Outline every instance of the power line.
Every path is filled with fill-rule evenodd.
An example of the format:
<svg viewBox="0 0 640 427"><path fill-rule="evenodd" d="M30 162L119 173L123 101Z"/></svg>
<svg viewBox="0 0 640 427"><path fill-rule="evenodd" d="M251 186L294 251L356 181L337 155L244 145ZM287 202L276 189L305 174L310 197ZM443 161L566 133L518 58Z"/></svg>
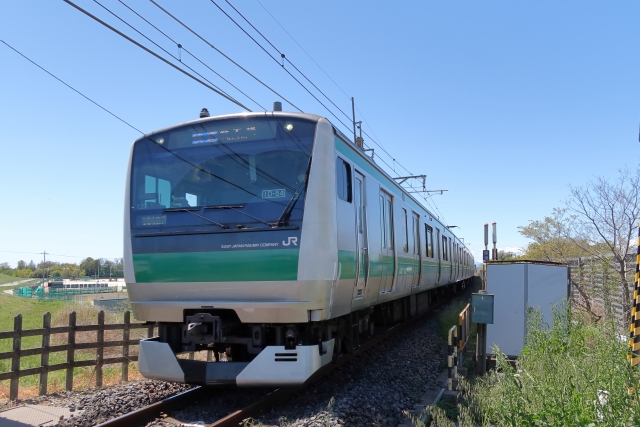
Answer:
<svg viewBox="0 0 640 427"><path fill-rule="evenodd" d="M176 45L180 49L185 51L189 55L223 80L239 92L257 105L262 109L266 111L266 110L263 106L240 89L220 74L214 70L184 47L184 46L176 41L145 18L121 0L118 1L137 16L163 35Z"/></svg>
<svg viewBox="0 0 640 427"><path fill-rule="evenodd" d="M315 60L296 40L280 23L266 8L259 0L256 0L261 6L273 19L289 36L305 53L318 67L344 94L348 98L350 97L326 72Z"/></svg>
<svg viewBox="0 0 640 427"><path fill-rule="evenodd" d="M183 69L177 66L160 55L154 52L103 21L69 0L62 0L65 2L109 29L162 61L213 91L228 100L248 111L251 112L251 110L242 104L194 76Z"/></svg>
<svg viewBox="0 0 640 427"><path fill-rule="evenodd" d="M269 11L260 1L261 0L256 0L260 5L272 18L287 34L305 53L318 67L343 93L345 96L349 97L345 91L337 84L309 53L305 50L303 46L298 43L297 41L286 29ZM383 146L374 139L363 130L363 133L373 141L389 158L396 162L395 158L389 153L385 150ZM373 129L366 120L360 110L356 107L357 111L363 117L363 122L370 128L372 133L375 135ZM410 174L412 174L403 165L397 162L400 167ZM279 53L278 49L274 46L267 40ZM255 30L262 36L262 34L254 27ZM287 60L293 66L297 69L294 64ZM228 3L230 1L224 0ZM380 139L377 137L376 135L376 139ZM393 170L395 168L390 168ZM347 115L344 112L342 113ZM266 40L264 36L263 37Z"/></svg>
<svg viewBox="0 0 640 427"><path fill-rule="evenodd" d="M188 65L182 62L181 59L172 54L157 43L138 30L119 16L103 5L99 1L95 0L93 1L96 3L112 15L135 31L150 42L170 56L175 60L179 61L186 67L222 93L235 101L237 101L232 97L216 85L207 79Z"/></svg>
<svg viewBox="0 0 640 427"><path fill-rule="evenodd" d="M110 111L85 95L62 80L48 71L44 68L36 63L32 60L14 48L4 41L0 40L4 44L11 49L45 72L63 84L94 104L114 117L127 125L133 129L144 135L144 133Z"/></svg>
<svg viewBox="0 0 640 427"><path fill-rule="evenodd" d="M265 40L281 55L281 58L286 61L301 75L348 119L352 119L337 105L301 71L267 38L239 11L227 0L224 1L237 13ZM279 65L299 84L315 99L340 122L346 127L348 127L314 95L295 77L284 67L284 61L282 65L258 42L246 31L213 0L209 0L233 22L266 53Z"/></svg>
<svg viewBox="0 0 640 427"><path fill-rule="evenodd" d="M279 97L291 105L300 112L304 112L290 101L263 82L228 56L189 27L153 0L150 0L153 4L173 19L184 27L201 40L219 53L235 65ZM68 1L70 0L63 0Z"/></svg>

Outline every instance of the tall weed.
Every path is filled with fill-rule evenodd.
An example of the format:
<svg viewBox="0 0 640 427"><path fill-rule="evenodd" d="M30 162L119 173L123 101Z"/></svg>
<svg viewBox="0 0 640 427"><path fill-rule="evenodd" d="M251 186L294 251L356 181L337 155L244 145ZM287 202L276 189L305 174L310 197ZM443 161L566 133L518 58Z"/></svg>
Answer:
<svg viewBox="0 0 640 427"><path fill-rule="evenodd" d="M472 382L462 382L463 403L459 407L458 423L460 427L485 426L640 426L640 369L631 366L627 360L627 344L619 340L617 327L613 322L591 323L586 315L572 310L566 303L554 307L552 326L544 323L539 311L530 310L528 318L528 330L522 355L513 367L497 347L493 350L497 357L497 369L485 377L477 378ZM433 426L445 425L434 420Z"/></svg>

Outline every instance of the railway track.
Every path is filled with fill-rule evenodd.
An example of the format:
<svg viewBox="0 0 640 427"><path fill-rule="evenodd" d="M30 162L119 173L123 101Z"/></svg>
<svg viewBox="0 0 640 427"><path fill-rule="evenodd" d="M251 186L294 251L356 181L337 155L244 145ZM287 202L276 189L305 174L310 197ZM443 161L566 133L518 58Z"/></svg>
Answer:
<svg viewBox="0 0 640 427"><path fill-rule="evenodd" d="M344 354L334 361L317 371L302 387L280 388L268 391L259 399L239 410L233 412L213 423L209 426L221 427L236 426L247 418L255 418L279 404L284 402L321 378L340 368L356 358L362 355L394 334L430 314L438 307L451 301L451 299L442 302L423 314L392 326L377 334L361 344L355 352ZM161 419L169 413L178 411L210 395L215 389L208 389L204 387L196 387L192 389L165 399L148 406L112 419L97 425L101 427L118 427L144 425L157 419Z"/></svg>

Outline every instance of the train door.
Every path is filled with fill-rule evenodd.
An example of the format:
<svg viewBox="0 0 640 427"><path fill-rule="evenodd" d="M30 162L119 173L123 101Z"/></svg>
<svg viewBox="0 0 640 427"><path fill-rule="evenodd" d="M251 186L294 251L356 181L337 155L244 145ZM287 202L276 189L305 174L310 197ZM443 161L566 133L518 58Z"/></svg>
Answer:
<svg viewBox="0 0 640 427"><path fill-rule="evenodd" d="M412 219L413 217L413 256L414 260L413 265L413 271L412 288L420 285L422 263L421 262L421 250L419 222L419 215L413 211Z"/></svg>
<svg viewBox="0 0 640 427"><path fill-rule="evenodd" d="M448 249L450 273L449 280L450 281L452 281L454 264L453 266L453 250L452 239L448 237L449 246L448 244L449 251Z"/></svg>
<svg viewBox="0 0 640 427"><path fill-rule="evenodd" d="M381 292L387 292L392 290L395 270L395 263L393 225L393 211L392 196L381 190L380 196L381 230L382 234L381 257L380 261L381 265L381 283L380 288Z"/></svg>
<svg viewBox="0 0 640 427"><path fill-rule="evenodd" d="M367 228L367 222L365 192L365 179L363 175L356 171L355 174L355 181L354 195L356 222L356 241L357 265L356 270L357 274L356 283L356 288L354 292L354 298L362 297L366 286L369 273L368 235Z"/></svg>
<svg viewBox="0 0 640 427"><path fill-rule="evenodd" d="M436 227L436 235L437 233L436 240L436 253L438 265L437 268L437 276L436 283L439 283L441 279L442 262L441 247L440 229Z"/></svg>

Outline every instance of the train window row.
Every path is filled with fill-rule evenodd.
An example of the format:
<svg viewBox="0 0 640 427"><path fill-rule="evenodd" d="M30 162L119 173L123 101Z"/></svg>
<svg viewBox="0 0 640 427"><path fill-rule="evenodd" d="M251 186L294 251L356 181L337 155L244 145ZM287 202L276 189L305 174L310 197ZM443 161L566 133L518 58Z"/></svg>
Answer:
<svg viewBox="0 0 640 427"><path fill-rule="evenodd" d="M436 242L441 237L442 248L437 251L434 245L434 235L432 226L425 224L425 257L432 258L438 258L437 252L441 252L442 261L450 261L457 264L472 265L471 258L463 249L450 238L446 236L440 236L440 230L437 229ZM382 190L379 197L379 204L381 223L382 248L393 250L393 207L392 196ZM353 202L352 169L349 163L338 157L336 164L336 178L338 198L349 203ZM419 227L419 215L413 212L412 223L413 253L419 256L421 251ZM402 207L402 249L404 253L409 253L408 211ZM362 204L358 202L358 218L359 228L362 227ZM361 192L362 188L358 189L357 193ZM362 197L358 193L355 197Z"/></svg>

